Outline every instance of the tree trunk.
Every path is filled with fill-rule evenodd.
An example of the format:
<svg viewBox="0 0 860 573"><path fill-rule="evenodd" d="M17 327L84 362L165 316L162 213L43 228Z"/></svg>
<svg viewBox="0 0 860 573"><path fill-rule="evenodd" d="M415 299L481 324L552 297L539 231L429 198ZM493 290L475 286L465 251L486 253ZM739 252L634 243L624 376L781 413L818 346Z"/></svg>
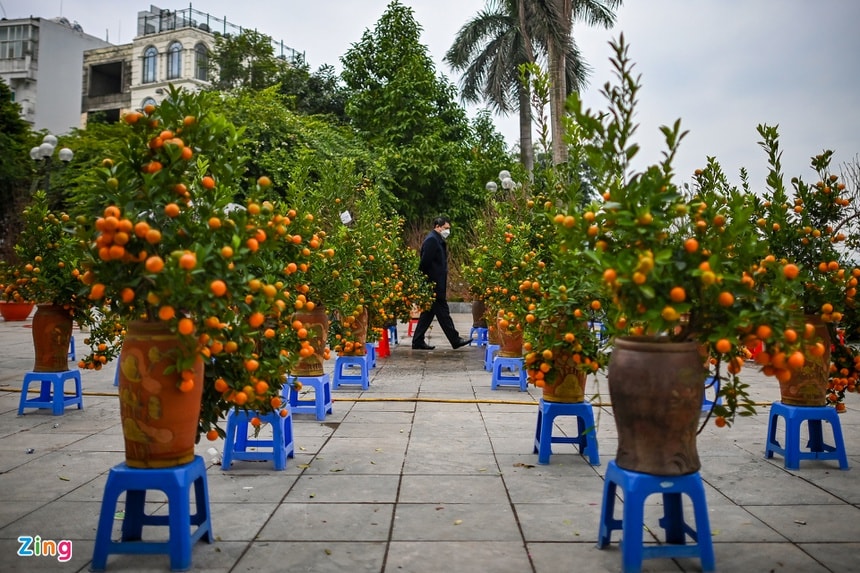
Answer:
<svg viewBox="0 0 860 573"><path fill-rule="evenodd" d="M532 134L531 93L529 83L519 86L518 93L520 140L520 160L528 174L529 180L533 180L534 158L534 151ZM523 41L526 57L529 63L533 64L535 60L529 29L528 19L524 0L520 0L517 7L520 32Z"/></svg>
<svg viewBox="0 0 860 573"><path fill-rule="evenodd" d="M566 84L566 47L570 40L570 35L572 12L572 5L571 0L556 0L561 16L561 25L563 30L564 41L559 43L550 38L548 42L548 62L551 85L550 90L550 104L553 165L565 164L568 159L567 147L564 138L564 125L565 105L567 89Z"/></svg>
<svg viewBox="0 0 860 573"><path fill-rule="evenodd" d="M520 160L527 173L531 181L534 167L534 150L532 134L532 119L530 103L530 89L526 86L521 85L518 91L519 99L519 118L520 140Z"/></svg>

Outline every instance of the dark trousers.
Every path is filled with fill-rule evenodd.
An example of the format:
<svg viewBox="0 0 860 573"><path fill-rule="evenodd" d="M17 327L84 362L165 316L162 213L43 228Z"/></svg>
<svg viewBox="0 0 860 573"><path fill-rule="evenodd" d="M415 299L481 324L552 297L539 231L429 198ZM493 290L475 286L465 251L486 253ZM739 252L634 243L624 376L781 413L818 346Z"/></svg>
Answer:
<svg viewBox="0 0 860 573"><path fill-rule="evenodd" d="M430 309L422 312L419 318L413 334L412 345L424 343L425 335L431 324L434 317L435 316L451 346L453 347L460 341L460 336L452 320L447 300L443 299L436 299Z"/></svg>

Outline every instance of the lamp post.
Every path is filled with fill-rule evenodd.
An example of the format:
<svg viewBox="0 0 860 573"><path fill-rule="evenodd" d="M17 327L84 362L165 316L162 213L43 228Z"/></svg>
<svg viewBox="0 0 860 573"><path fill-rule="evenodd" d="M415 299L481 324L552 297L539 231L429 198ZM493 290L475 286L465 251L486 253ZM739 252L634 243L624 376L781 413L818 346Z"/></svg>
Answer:
<svg viewBox="0 0 860 573"><path fill-rule="evenodd" d="M510 172L506 170L501 170L498 175L498 178L501 184L502 189L506 191L512 190L516 185L515 181L512 178ZM490 194L495 193L498 189L498 184L494 181L490 181L486 183L485 188Z"/></svg>
<svg viewBox="0 0 860 573"><path fill-rule="evenodd" d="M50 185L51 165L58 142L57 136L47 134L43 139L42 143L30 149L30 158L41 164L42 178L46 194L50 193ZM64 147L58 150L57 156L65 166L72 160L74 154L71 149ZM38 184L40 178L36 178L33 184L33 191Z"/></svg>

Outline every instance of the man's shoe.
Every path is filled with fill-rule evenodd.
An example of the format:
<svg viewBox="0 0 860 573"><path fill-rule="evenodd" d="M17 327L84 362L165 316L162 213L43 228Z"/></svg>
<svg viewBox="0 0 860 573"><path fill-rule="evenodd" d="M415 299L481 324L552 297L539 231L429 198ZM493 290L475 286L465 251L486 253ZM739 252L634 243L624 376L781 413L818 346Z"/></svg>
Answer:
<svg viewBox="0 0 860 573"><path fill-rule="evenodd" d="M453 345L453 349L457 349L461 347L469 345L472 341L469 339L465 339L461 338L457 343Z"/></svg>
<svg viewBox="0 0 860 573"><path fill-rule="evenodd" d="M435 346L432 346L425 343L427 342L423 342L419 344L417 344L413 343L412 348L412 349L419 350L431 350L435 349Z"/></svg>

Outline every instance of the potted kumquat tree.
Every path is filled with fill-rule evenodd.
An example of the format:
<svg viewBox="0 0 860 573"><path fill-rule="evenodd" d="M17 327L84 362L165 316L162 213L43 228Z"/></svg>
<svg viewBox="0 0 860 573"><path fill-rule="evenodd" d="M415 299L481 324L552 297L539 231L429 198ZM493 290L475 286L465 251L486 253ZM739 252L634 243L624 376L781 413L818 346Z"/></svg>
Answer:
<svg viewBox="0 0 860 573"><path fill-rule="evenodd" d="M288 371L305 347L304 332L288 319L305 286L300 273L291 272L294 266L305 265L318 247L312 217L272 202L271 182L264 175L255 182L242 181L244 159L238 152L241 132L217 112L216 95L172 90L162 104L126 114L127 135L93 173L92 184L79 199L93 219L84 223L82 234L89 230L90 256L82 278L89 300L105 307L106 317L90 336L94 354L82 360L85 365L100 364L121 342L118 375L127 462L137 468L186 463L193 454L194 442L204 433L212 440L223 433L218 423L230 409L241 408L267 413L281 408L281 391ZM182 429L170 427L167 420L182 413L188 419ZM162 436L177 435L176 444L165 444Z"/></svg>

